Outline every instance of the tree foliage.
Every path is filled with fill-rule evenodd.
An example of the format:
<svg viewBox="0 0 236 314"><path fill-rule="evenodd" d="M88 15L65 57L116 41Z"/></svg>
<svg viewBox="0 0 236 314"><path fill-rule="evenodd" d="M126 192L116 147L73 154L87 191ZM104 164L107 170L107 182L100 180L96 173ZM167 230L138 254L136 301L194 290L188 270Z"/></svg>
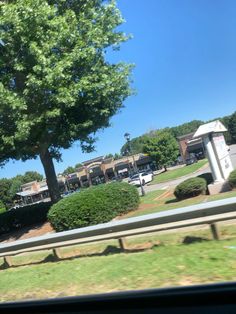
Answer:
<svg viewBox="0 0 236 314"><path fill-rule="evenodd" d="M130 145L129 143L125 143L122 147L121 150L121 154L124 155L130 154L130 153L135 154L142 153L143 151L144 146L150 136L150 134L144 134L144 135L134 138L130 140ZM129 152L130 149L130 147L132 152Z"/></svg>
<svg viewBox="0 0 236 314"><path fill-rule="evenodd" d="M20 188L22 184L28 183L34 181L40 181L44 178L43 177L42 175L35 171L28 171L23 175L18 175L12 178L7 179L7 178L0 179L0 199L7 208L9 208L13 205L13 201L16 193L20 191Z"/></svg>
<svg viewBox="0 0 236 314"><path fill-rule="evenodd" d="M73 173L74 173L78 170L77 169L83 166L81 163L77 163L73 168L73 166L69 166L64 170L62 174L66 176L67 175Z"/></svg>
<svg viewBox="0 0 236 314"><path fill-rule="evenodd" d="M0 180L0 199L6 207L10 207L10 206L12 203L12 198L9 193L11 186L11 179L3 178L1 179Z"/></svg>
<svg viewBox="0 0 236 314"><path fill-rule="evenodd" d="M152 130L148 132L141 136L134 138L130 140L130 145L132 148L134 153L144 153L144 147L148 139L156 137L159 131L165 131L171 133L176 139L180 136L182 136L196 131L199 126L210 121L194 120L177 126L171 127L167 127L162 129ZM231 115L213 119L212 121L216 120L220 120L224 124L229 131L224 134L227 144L232 144L236 143L236 113ZM124 154L128 151L128 145L126 142L121 148L121 153Z"/></svg>
<svg viewBox="0 0 236 314"><path fill-rule="evenodd" d="M106 157L104 157L105 159L108 158L113 158L115 160L121 159L122 157L122 155L118 153L115 153L114 155L111 153L108 154L104 156Z"/></svg>
<svg viewBox="0 0 236 314"><path fill-rule="evenodd" d="M6 207L4 203L0 200L0 214L4 213L6 211Z"/></svg>
<svg viewBox="0 0 236 314"><path fill-rule="evenodd" d="M26 183L28 183L34 181L38 181L38 182L42 180L43 179L43 175L40 174L36 171L27 171L22 177L21 175L23 184ZM17 178L21 177L18 174Z"/></svg>
<svg viewBox="0 0 236 314"><path fill-rule="evenodd" d="M170 133L166 131L158 131L155 137L151 137L149 138L144 146L144 152L146 153L155 160L156 164L165 168L169 165L176 161L177 158L179 154L179 148L178 144L176 140L171 133Z"/></svg>
<svg viewBox="0 0 236 314"><path fill-rule="evenodd" d="M113 154L111 153L108 154L104 156L106 157L104 157L105 159L109 158L113 158Z"/></svg>
<svg viewBox="0 0 236 314"><path fill-rule="evenodd" d="M76 169L84 166L82 165L84 164L79 163L78 162L75 166Z"/></svg>
<svg viewBox="0 0 236 314"><path fill-rule="evenodd" d="M60 196L52 159L60 160L61 156L60 150L69 148L75 141L80 140L83 150L92 151L95 139L94 134L98 130L109 126L110 118L122 108L124 100L131 94L129 77L131 66L123 63L114 64L107 61L106 56L106 51L109 47L115 50L119 48L121 42L126 41L128 37L116 28L124 21L114 1L92 0L19 0L2 2L0 6L0 37L3 43L0 48L0 160L5 163L9 158L25 160L39 156L43 164L51 197L53 202L57 201Z"/></svg>
<svg viewBox="0 0 236 314"><path fill-rule="evenodd" d="M236 112L234 112L229 119L228 124L228 130L231 136L232 142L232 143L236 143Z"/></svg>
<svg viewBox="0 0 236 314"><path fill-rule="evenodd" d="M122 155L118 153L115 153L113 157L115 159L113 160L118 160L122 158Z"/></svg>
<svg viewBox="0 0 236 314"><path fill-rule="evenodd" d="M180 136L194 132L196 132L196 131L200 125L204 124L204 122L200 120L194 120L189 122L188 122L175 127L170 128L170 131L173 135L176 138Z"/></svg>
<svg viewBox="0 0 236 314"><path fill-rule="evenodd" d="M76 168L71 166L68 166L63 172L62 174L65 175L67 175L75 172L76 170Z"/></svg>

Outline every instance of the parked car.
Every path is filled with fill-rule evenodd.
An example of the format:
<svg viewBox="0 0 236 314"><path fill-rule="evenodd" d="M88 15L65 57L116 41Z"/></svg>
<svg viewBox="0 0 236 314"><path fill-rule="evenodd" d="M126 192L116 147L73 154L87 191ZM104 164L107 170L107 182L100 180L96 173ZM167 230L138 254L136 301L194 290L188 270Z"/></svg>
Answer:
<svg viewBox="0 0 236 314"><path fill-rule="evenodd" d="M122 177L120 176L116 176L118 177L113 177L110 182L121 182L122 181Z"/></svg>
<svg viewBox="0 0 236 314"><path fill-rule="evenodd" d="M139 171L139 173L144 173L144 172L148 174L153 174L153 170L151 169L147 169Z"/></svg>
<svg viewBox="0 0 236 314"><path fill-rule="evenodd" d="M72 190L64 192L61 196L63 197L61 198L64 198L69 196L73 193L75 192Z"/></svg>
<svg viewBox="0 0 236 314"><path fill-rule="evenodd" d="M133 185L138 186L140 186L140 181L142 185L146 185L145 184L152 181L153 179L153 174L151 173L144 172L142 173L136 174L131 177L128 182Z"/></svg>
<svg viewBox="0 0 236 314"><path fill-rule="evenodd" d="M186 165L190 165L198 162L197 158L195 157L191 157L187 159L186 160Z"/></svg>

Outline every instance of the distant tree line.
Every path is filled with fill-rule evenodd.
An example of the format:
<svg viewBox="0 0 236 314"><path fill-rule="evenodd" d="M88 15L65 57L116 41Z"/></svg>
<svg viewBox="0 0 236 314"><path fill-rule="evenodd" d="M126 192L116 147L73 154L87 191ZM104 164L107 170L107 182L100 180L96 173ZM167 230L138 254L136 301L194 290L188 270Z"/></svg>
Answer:
<svg viewBox="0 0 236 314"><path fill-rule="evenodd" d="M35 171L28 171L23 175L18 175L12 178L4 178L0 179L0 212L10 208L14 205L14 197L20 190L21 185L24 184L34 181L40 181L44 178L43 177L42 175Z"/></svg>
<svg viewBox="0 0 236 314"><path fill-rule="evenodd" d="M71 174L71 173L75 173L77 170L79 168L83 166L81 163L78 163L74 166L68 166L62 173L62 175L66 175L64 176Z"/></svg>
<svg viewBox="0 0 236 314"><path fill-rule="evenodd" d="M131 139L132 153L143 153L147 151L145 147L147 143L151 140L156 137L163 132L171 134L176 140L180 136L190 133L195 132L199 126L205 123L210 122L216 120L216 119L206 122L199 120L195 120L173 127L153 130L138 137ZM226 141L228 145L236 143L236 111L231 115L220 118L216 118L219 120L225 125L228 130L225 134ZM121 148L121 155L124 155L128 150L128 145L126 142Z"/></svg>
<svg viewBox="0 0 236 314"><path fill-rule="evenodd" d="M123 155L118 153L112 154L111 153L104 156L106 157L104 157L105 159L109 158L113 158L115 160L121 159L123 156Z"/></svg>

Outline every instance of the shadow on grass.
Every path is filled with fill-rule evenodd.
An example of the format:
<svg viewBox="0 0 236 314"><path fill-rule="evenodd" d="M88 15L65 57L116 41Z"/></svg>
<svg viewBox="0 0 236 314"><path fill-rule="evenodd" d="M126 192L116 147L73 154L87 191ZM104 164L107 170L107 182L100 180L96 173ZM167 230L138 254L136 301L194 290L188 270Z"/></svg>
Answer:
<svg viewBox="0 0 236 314"><path fill-rule="evenodd" d="M31 232L34 231L40 230L45 224L46 223L37 223L39 224L34 224L26 227L22 227L20 226L13 231L6 233L0 235L0 243L2 242L12 240L9 242L15 241L19 239L24 235L26 235Z"/></svg>
<svg viewBox="0 0 236 314"><path fill-rule="evenodd" d="M182 243L184 244L188 244L186 245L190 244L202 242L210 241L209 239L201 237L191 236L186 236L183 241Z"/></svg>
<svg viewBox="0 0 236 314"><path fill-rule="evenodd" d="M166 201L165 200L165 204L169 204L181 202L177 199L175 198L171 199L170 199Z"/></svg>
<svg viewBox="0 0 236 314"><path fill-rule="evenodd" d="M131 247L126 249L122 249L116 246L108 245L103 252L98 253L84 254L76 254L72 256L66 257L57 258L57 257L50 253L47 257L40 261L17 264L13 265L9 267L4 263L0 266L0 270L5 270L9 268L14 268L31 265L38 265L43 264L48 262L52 262L53 263L62 261L73 260L74 258L95 257L113 255L123 253L136 253L151 249L158 246L158 244L154 244L150 247L146 247L142 248L141 247L137 248L133 248Z"/></svg>

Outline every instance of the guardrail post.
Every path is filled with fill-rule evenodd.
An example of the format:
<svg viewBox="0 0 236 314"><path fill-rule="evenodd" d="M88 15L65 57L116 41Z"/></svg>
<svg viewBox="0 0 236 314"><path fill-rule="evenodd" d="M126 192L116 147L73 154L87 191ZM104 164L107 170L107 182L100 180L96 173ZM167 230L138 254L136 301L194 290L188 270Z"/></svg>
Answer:
<svg viewBox="0 0 236 314"><path fill-rule="evenodd" d="M59 260L63 258L63 257L59 249L60 248L54 248L53 251L53 255L56 260Z"/></svg>
<svg viewBox="0 0 236 314"><path fill-rule="evenodd" d="M212 234L214 240L220 240L220 233L218 227L216 223L212 223L211 225L210 223L210 226Z"/></svg>
<svg viewBox="0 0 236 314"><path fill-rule="evenodd" d="M120 238L118 239L119 245L122 251L125 251L127 248L127 244L125 238Z"/></svg>
<svg viewBox="0 0 236 314"><path fill-rule="evenodd" d="M7 268L13 266L13 264L11 256L5 256L4 259L4 267Z"/></svg>

